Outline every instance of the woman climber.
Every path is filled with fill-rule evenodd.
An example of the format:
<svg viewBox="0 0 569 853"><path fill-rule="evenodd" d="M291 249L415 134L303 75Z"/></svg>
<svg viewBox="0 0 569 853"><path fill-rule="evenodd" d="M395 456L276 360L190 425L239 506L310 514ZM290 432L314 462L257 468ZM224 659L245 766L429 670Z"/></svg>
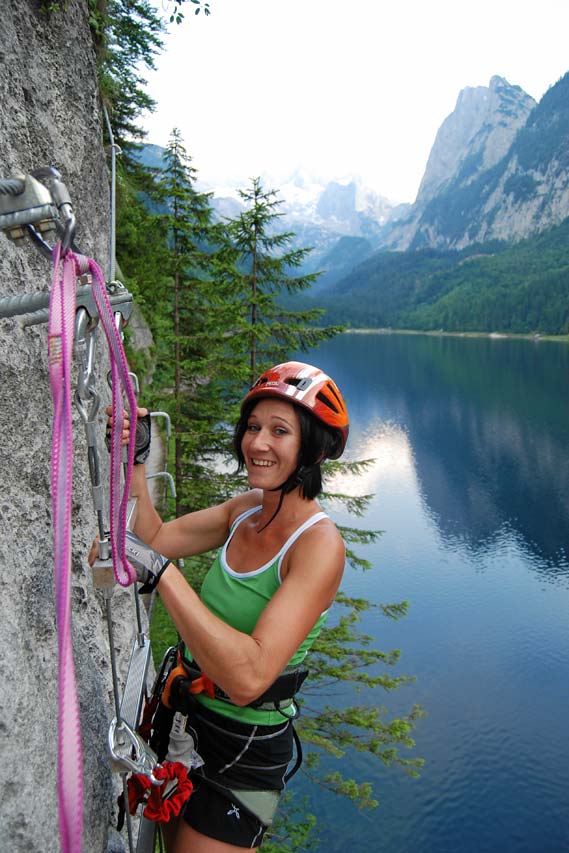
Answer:
<svg viewBox="0 0 569 853"><path fill-rule="evenodd" d="M345 550L340 533L315 500L322 488L321 462L341 456L348 436L348 414L337 385L317 367L291 361L266 371L245 396L233 441L240 469L246 468L250 490L214 507L163 523L150 500L143 463L134 467L131 494L138 498L134 535L127 533L127 557L147 589L156 588L183 641L185 663L199 675L206 674L215 691L195 695L186 726L205 765L191 774L195 788L180 819L166 828L165 836L170 853L223 853L244 848L257 850L275 809L293 751L294 694L302 677L291 685L307 652L319 632L337 592L344 568ZM212 550L219 549L198 596L171 561ZM128 423L125 419L123 440L128 440Z"/></svg>

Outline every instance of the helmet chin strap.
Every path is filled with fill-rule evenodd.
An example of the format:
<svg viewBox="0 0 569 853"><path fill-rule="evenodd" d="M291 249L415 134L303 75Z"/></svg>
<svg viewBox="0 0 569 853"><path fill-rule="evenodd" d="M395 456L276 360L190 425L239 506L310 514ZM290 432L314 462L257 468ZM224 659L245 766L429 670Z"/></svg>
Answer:
<svg viewBox="0 0 569 853"><path fill-rule="evenodd" d="M280 491L280 494L276 510L275 511L267 523L257 531L258 534L268 527L276 517L282 507L285 495L291 492L302 484L309 470L306 466L300 465L286 481L279 486L269 490L269 491L274 492Z"/></svg>

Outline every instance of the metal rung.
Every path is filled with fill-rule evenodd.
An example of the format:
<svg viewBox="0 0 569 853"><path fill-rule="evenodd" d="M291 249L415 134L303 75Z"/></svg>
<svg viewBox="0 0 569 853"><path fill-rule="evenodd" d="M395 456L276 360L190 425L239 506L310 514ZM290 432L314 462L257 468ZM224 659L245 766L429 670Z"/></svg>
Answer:
<svg viewBox="0 0 569 853"><path fill-rule="evenodd" d="M134 731L137 727L142 709L142 704L145 693L146 680L151 651L149 639L142 633L135 641L129 666L127 678L120 709L120 716Z"/></svg>
<svg viewBox="0 0 569 853"><path fill-rule="evenodd" d="M140 823L139 833L137 841L136 853L154 853L156 833L157 825L155 821L148 820L147 818L142 817Z"/></svg>
<svg viewBox="0 0 569 853"><path fill-rule="evenodd" d="M176 493L175 482L172 476L169 472L163 471L162 471L146 475L146 480L161 479L165 479L168 485L171 497L176 498Z"/></svg>

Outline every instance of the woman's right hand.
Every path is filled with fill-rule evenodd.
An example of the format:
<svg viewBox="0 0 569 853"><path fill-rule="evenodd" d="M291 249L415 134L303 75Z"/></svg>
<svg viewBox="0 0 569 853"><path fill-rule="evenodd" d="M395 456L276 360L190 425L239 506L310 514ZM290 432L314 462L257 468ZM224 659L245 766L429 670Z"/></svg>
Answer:
<svg viewBox="0 0 569 853"><path fill-rule="evenodd" d="M146 408L137 408L137 419L136 434L134 454L134 465L140 465L145 463L150 453L151 437L152 431L150 414ZM123 424L121 440L122 447L128 445L130 438L130 419L126 410L123 415ZM113 421L112 414L112 409L110 406L105 409L108 418L105 436L105 442L110 453L111 445L111 433Z"/></svg>
<svg viewBox="0 0 569 853"><path fill-rule="evenodd" d="M128 412L126 410L123 415L123 425L121 442L123 446L128 445L130 434L130 420ZM113 426L112 410L112 406L107 406L105 412L107 415L107 422L106 433L108 437ZM142 418L148 415L148 409L144 408L137 408L137 414L138 418Z"/></svg>

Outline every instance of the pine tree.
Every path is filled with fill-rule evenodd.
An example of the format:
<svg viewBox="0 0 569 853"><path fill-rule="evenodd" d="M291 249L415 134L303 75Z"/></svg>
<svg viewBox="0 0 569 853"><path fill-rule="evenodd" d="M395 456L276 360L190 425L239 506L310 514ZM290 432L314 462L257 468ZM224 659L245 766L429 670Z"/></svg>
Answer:
<svg viewBox="0 0 569 853"><path fill-rule="evenodd" d="M159 217L164 225L168 246L164 271L170 285L163 312L163 326L157 345L157 384L169 391L160 393L161 400L170 411L174 425L174 472L177 493L176 516L196 506L198 477L196 466L200 457L202 467L212 442L210 408L212 403L211 384L220 371L219 366L226 348L216 315L220 296L216 292L215 272L221 265L222 251L219 247L222 237L220 230L213 222L209 195L198 192L195 187L196 173L187 154L179 131L174 129L164 155L164 169L159 184L159 202L167 211ZM195 480L190 501L187 485L190 478ZM217 420L222 421L220 413L216 412Z"/></svg>
<svg viewBox="0 0 569 853"><path fill-rule="evenodd" d="M142 138L144 133L137 122L143 111L154 109L155 103L145 90L146 81L141 73L141 68L155 69L154 60L163 47L164 23L149 0L88 0L90 25L98 62L99 84L103 101L110 113L116 142L127 152L133 147L133 140Z"/></svg>
<svg viewBox="0 0 569 853"><path fill-rule="evenodd" d="M302 273L302 267L311 248L292 248L293 232L278 232L277 227L282 201L278 199L276 190L264 191L260 178L255 178L248 189L238 191L247 208L237 218L229 223L229 237L238 253L236 286L242 294L247 309L245 334L248 340L250 385L265 366L285 360L294 350L305 350L338 333L342 327L336 326L319 328L314 325L322 312L318 309L299 311L286 310L281 303L282 296L297 293L311 286L319 273Z"/></svg>

